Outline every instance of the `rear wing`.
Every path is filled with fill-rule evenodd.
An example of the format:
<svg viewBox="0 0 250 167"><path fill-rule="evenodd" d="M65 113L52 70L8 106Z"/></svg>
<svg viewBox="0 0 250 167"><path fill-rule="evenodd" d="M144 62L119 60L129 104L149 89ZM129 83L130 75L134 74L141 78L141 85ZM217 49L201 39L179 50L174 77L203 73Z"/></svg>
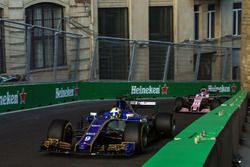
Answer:
<svg viewBox="0 0 250 167"><path fill-rule="evenodd" d="M148 101L130 101L130 104L132 108L133 108L135 112L141 115L146 116L155 115L158 111L159 107L156 102Z"/></svg>
<svg viewBox="0 0 250 167"><path fill-rule="evenodd" d="M157 105L156 102L140 101L130 101L130 105L137 106L156 106Z"/></svg>

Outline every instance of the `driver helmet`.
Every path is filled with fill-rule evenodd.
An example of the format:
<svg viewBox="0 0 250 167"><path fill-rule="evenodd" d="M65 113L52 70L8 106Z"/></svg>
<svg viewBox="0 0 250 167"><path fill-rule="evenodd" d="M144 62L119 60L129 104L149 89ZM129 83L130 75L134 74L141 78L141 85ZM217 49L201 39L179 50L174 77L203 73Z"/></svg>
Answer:
<svg viewBox="0 0 250 167"><path fill-rule="evenodd" d="M208 94L208 90L206 88L202 88L200 91L200 95L202 96L206 96L207 98Z"/></svg>
<svg viewBox="0 0 250 167"><path fill-rule="evenodd" d="M110 112L111 118L119 118L121 114L121 109L117 107L113 107Z"/></svg>

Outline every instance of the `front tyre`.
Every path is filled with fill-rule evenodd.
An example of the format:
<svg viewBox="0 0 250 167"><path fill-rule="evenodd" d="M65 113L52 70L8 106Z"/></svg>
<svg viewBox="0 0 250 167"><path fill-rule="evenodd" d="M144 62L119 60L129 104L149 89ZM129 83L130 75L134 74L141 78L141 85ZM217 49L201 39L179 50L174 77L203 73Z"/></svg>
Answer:
<svg viewBox="0 0 250 167"><path fill-rule="evenodd" d="M157 114L155 121L155 126L157 131L162 134L168 138L172 138L174 135L175 128L176 126L176 122L174 114L162 113L158 113L160 114Z"/></svg>
<svg viewBox="0 0 250 167"><path fill-rule="evenodd" d="M48 130L47 137L53 139L58 139L58 140L63 142L72 143L72 126L70 122L66 120L58 119L54 120L53 120L49 126Z"/></svg>
<svg viewBox="0 0 250 167"><path fill-rule="evenodd" d="M127 122L126 125L123 137L123 141L126 142L135 142L135 151L139 153L143 152L144 151L146 147L148 142L147 133L147 128L146 124L144 124L136 122Z"/></svg>

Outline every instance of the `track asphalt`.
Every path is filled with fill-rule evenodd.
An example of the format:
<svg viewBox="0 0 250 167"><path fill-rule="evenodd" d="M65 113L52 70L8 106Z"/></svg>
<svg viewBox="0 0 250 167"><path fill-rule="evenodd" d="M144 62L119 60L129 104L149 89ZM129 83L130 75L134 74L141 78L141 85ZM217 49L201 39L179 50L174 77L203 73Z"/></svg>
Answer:
<svg viewBox="0 0 250 167"><path fill-rule="evenodd" d="M171 139L161 139L149 145L145 153L128 158L122 157L103 157L59 155L44 153L39 152L39 148L43 140L45 139L49 123L54 119L60 118L70 120L75 127L79 121L81 116L90 114L88 113L107 109L108 111L113 105L115 101L90 101L88 102L81 102L32 110L28 110L23 112L17 112L9 114L0 115L0 145L1 149L0 156L0 167L81 167L87 166L98 167L110 167L114 166L125 167L132 167L141 166ZM177 127L176 128L176 134L182 130L192 122L202 115L190 114L176 114ZM159 100L160 112L173 112L173 100Z"/></svg>

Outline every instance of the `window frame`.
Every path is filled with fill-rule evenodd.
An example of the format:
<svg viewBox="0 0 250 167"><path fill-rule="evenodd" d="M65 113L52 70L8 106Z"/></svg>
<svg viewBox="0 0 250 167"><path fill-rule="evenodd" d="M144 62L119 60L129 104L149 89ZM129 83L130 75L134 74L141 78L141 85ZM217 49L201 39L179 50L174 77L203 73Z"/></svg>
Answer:
<svg viewBox="0 0 250 167"><path fill-rule="evenodd" d="M241 48L233 48L232 51L232 80L240 80L240 58Z"/></svg>
<svg viewBox="0 0 250 167"><path fill-rule="evenodd" d="M149 40L158 41L173 42L174 40L174 11L173 6L150 6L149 9ZM149 43L149 80L162 80L163 78L165 63L166 54L168 47L167 45ZM170 80L174 80L174 69L175 71L174 62L174 50L172 46L170 53L169 61L168 74L167 79Z"/></svg>
<svg viewBox="0 0 250 167"><path fill-rule="evenodd" d="M48 30L38 28L34 27L32 33L32 48L31 52L32 56L30 60L31 64L31 69L40 69L49 68L53 67L54 61L54 52L55 30L54 32L52 31L48 33ZM57 25L56 22L60 22L60 31L64 31L65 29L64 16L64 7L61 5L55 3L43 2L45 3L41 3L35 4L26 8L25 10L26 20L25 18L26 23L34 25L38 25L36 23L37 21L41 22L38 26L44 27L48 27L53 29L57 29ZM62 54L59 54L57 64L57 66L63 66L67 65L66 50L66 43L65 39L63 35L59 35L59 42L61 46L64 49L61 49ZM35 19L35 11L39 9L42 12L39 14L40 20ZM46 19L45 13L49 8L51 11L50 16ZM58 19L56 17L55 13L59 11L60 14ZM40 43L41 44L41 48L37 48L36 42ZM46 21L49 21L51 26L46 26ZM47 51L50 50L51 52L50 56L48 56L46 51ZM42 52L41 55L40 55L36 52L40 50ZM51 42L49 43L53 45L45 45L46 42ZM57 20L60 19L59 21Z"/></svg>
<svg viewBox="0 0 250 167"><path fill-rule="evenodd" d="M208 5L207 20L207 39L214 39L215 37L215 12L216 14L215 6L214 4L210 4Z"/></svg>
<svg viewBox="0 0 250 167"><path fill-rule="evenodd" d="M242 12L241 3L239 2L235 3L233 3L233 36L241 36L241 27L242 19L241 21ZM238 5L240 6L235 6Z"/></svg>
<svg viewBox="0 0 250 167"><path fill-rule="evenodd" d="M194 40L199 40L200 38L200 34L199 36L200 30L199 32L200 27L199 23L200 25L200 10L199 9L200 5L194 5Z"/></svg>
<svg viewBox="0 0 250 167"><path fill-rule="evenodd" d="M99 75L99 79L110 80L108 79L119 80L128 80L130 61L130 45L128 41L121 40L120 42L115 42L112 40L105 40L99 39L98 42L98 56L99 54L98 61ZM98 32L100 36L106 36L118 38L129 38L129 9L126 7L120 7L118 8L98 8Z"/></svg>

